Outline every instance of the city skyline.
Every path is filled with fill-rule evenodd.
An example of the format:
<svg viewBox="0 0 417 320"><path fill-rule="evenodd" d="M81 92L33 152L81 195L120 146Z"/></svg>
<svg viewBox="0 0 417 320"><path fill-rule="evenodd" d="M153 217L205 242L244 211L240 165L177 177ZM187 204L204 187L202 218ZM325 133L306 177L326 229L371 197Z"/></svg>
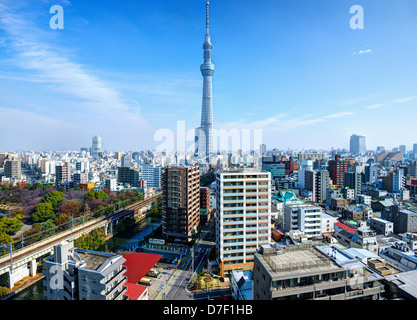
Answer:
<svg viewBox="0 0 417 320"><path fill-rule="evenodd" d="M101 2L99 6L77 1L44 1L37 3L4 1L0 6L0 97L0 112L5 120L0 129L3 150L76 150L91 145L91 137L98 134L103 140L103 150L153 150L159 143L154 141L154 132L165 127L175 132L177 121L185 121L187 131L199 126L201 113L201 38L204 33L205 1L147 2L143 1ZM349 148L349 137L355 133L366 137L369 151L383 144L388 149L405 145L409 151L415 142L408 132L414 118L403 116L413 112L417 98L414 87L417 67L413 60L417 51L416 37L412 32L417 26L414 12L417 4L403 0L393 4L386 1L357 1L364 9L364 30L352 30L349 25L351 3L305 2L304 5L266 1L259 5L246 1L210 2L213 24L210 33L217 49L214 62L219 69L213 79L215 127L229 129L263 129L263 141L269 149L312 149ZM65 26L63 30L52 30L49 25L51 6L58 4L64 8Z"/></svg>

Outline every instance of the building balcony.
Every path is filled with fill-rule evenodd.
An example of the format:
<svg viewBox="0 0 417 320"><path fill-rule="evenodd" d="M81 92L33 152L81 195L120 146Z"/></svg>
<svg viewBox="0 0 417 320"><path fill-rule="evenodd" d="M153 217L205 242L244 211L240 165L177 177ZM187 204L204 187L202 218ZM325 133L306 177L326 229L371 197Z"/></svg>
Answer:
<svg viewBox="0 0 417 320"><path fill-rule="evenodd" d="M124 300L123 295L124 297L124 295L127 291L127 287L123 287L121 291L115 295L116 296L112 299L115 300Z"/></svg>
<svg viewBox="0 0 417 320"><path fill-rule="evenodd" d="M112 287L107 289L108 290L103 290L102 293L103 294L107 297L112 295L120 289L127 280L127 278L128 277L124 276L122 277L121 277L120 281L116 282L118 283Z"/></svg>
<svg viewBox="0 0 417 320"><path fill-rule="evenodd" d="M106 279L104 278L100 280L100 283L106 285L107 285L112 282L118 277L126 272L127 268L126 266L122 266L120 271L118 272L112 277L106 281Z"/></svg>

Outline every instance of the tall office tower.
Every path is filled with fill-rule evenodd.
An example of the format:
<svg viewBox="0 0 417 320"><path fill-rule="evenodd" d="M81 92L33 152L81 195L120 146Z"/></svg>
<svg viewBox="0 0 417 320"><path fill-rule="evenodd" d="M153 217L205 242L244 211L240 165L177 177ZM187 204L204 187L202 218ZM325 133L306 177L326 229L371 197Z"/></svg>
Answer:
<svg viewBox="0 0 417 320"><path fill-rule="evenodd" d="M101 155L102 149L102 144L101 137L97 135L93 137L92 142L92 148L91 153L93 157L98 157Z"/></svg>
<svg viewBox="0 0 417 320"><path fill-rule="evenodd" d="M365 154L366 152L366 138L363 136L356 135L352 135L350 138L350 152L354 154Z"/></svg>
<svg viewBox="0 0 417 320"><path fill-rule="evenodd" d="M8 178L21 179L22 175L21 168L21 161L19 160L6 160L4 166L4 176Z"/></svg>
<svg viewBox="0 0 417 320"><path fill-rule="evenodd" d="M45 270L43 272L45 279L43 283L46 288L44 294L47 300L127 300L125 283L128 281L125 275L127 268L123 265L126 260L123 256L119 255L74 248L73 242L64 242L54 247L54 253L44 261Z"/></svg>
<svg viewBox="0 0 417 320"><path fill-rule="evenodd" d="M131 167L133 166L132 155L128 153L126 154L124 154L121 159L121 166L124 167Z"/></svg>
<svg viewBox="0 0 417 320"><path fill-rule="evenodd" d="M329 172L324 170L318 171L305 171L305 189L312 192L312 201L321 204L326 201L326 193L330 186L329 183L330 178L329 177Z"/></svg>
<svg viewBox="0 0 417 320"><path fill-rule="evenodd" d="M162 221L162 232L165 239L175 241L177 240L185 242L191 241L193 234L196 234L200 221L200 169L198 165L196 166L167 166L163 172L162 187L163 198Z"/></svg>
<svg viewBox="0 0 417 320"><path fill-rule="evenodd" d="M377 180L378 174L378 165L377 165L373 163L368 164L370 165L365 166L365 183L368 182L373 182Z"/></svg>
<svg viewBox="0 0 417 320"><path fill-rule="evenodd" d="M70 162L66 162L60 165L56 165L55 169L55 173L56 179L55 181L57 185L61 183L63 183L71 181L71 171Z"/></svg>
<svg viewBox="0 0 417 320"><path fill-rule="evenodd" d="M222 277L230 273L234 269L245 269L249 270L253 268L254 254L261 245L270 243L271 239L271 173L252 169L245 168L240 170L219 172L216 173L216 250L218 259L220 266L220 273Z"/></svg>
<svg viewBox="0 0 417 320"><path fill-rule="evenodd" d="M417 154L417 143L413 144L413 153L416 154Z"/></svg>
<svg viewBox="0 0 417 320"><path fill-rule="evenodd" d="M356 198L357 195L361 194L362 186L362 176L360 173L354 172L345 172L344 175L344 186L354 190L354 197Z"/></svg>
<svg viewBox="0 0 417 320"><path fill-rule="evenodd" d="M147 187L152 188L161 189L162 183L162 168L160 165L156 165L153 161L150 163L144 164L142 167L142 180L148 181L147 182Z"/></svg>
<svg viewBox="0 0 417 320"><path fill-rule="evenodd" d="M344 173L347 172L348 168L348 162L345 160L341 160L341 159L337 154L334 160L329 160L329 171L330 177L332 180L333 185L336 185L338 189L344 186Z"/></svg>
<svg viewBox="0 0 417 320"><path fill-rule="evenodd" d="M305 173L308 171L312 171L313 169L313 161L311 160L303 160L302 159L301 164L298 174L298 185L297 183L298 188L303 189L305 189Z"/></svg>
<svg viewBox="0 0 417 320"><path fill-rule="evenodd" d="M399 151L403 153L403 155L406 155L407 151L406 150L406 145L400 145L399 147Z"/></svg>
<svg viewBox="0 0 417 320"><path fill-rule="evenodd" d="M210 162L210 156L213 151L213 107L212 84L212 78L215 68L211 61L211 53L212 45L210 40L209 27L209 1L206 1L206 30L205 41L203 45L204 53L204 62L200 67L203 78L203 93L202 102L201 127L196 129L196 156L200 159L205 159L206 162Z"/></svg>
<svg viewBox="0 0 417 320"><path fill-rule="evenodd" d="M260 147L260 154L262 155L266 154L266 145L265 144L261 144Z"/></svg>

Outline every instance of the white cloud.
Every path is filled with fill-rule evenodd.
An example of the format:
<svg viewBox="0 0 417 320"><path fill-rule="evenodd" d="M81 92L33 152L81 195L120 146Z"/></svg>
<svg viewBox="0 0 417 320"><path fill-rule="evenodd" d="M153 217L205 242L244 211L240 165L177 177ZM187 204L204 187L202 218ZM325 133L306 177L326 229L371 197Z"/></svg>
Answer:
<svg viewBox="0 0 417 320"><path fill-rule="evenodd" d="M246 129L261 129L265 131L284 132L291 131L300 128L314 125L320 123L324 122L330 119L340 119L354 114L355 113L346 111L322 116L306 115L293 118L289 118L287 114L282 113L273 117L269 117L261 120L257 120L252 122L248 122L243 120L225 123L225 124L219 126L220 128L229 129L239 129L237 130Z"/></svg>
<svg viewBox="0 0 417 320"><path fill-rule="evenodd" d="M381 107L390 105L394 104L410 102L411 101L417 99L417 96L409 96L411 97L407 97L394 100L385 103L375 104L365 107L368 109L376 109Z"/></svg>
<svg viewBox="0 0 417 320"><path fill-rule="evenodd" d="M369 54L373 53L373 50L371 49L367 49L365 50L359 50L357 53L356 51L352 53L352 55L356 55Z"/></svg>

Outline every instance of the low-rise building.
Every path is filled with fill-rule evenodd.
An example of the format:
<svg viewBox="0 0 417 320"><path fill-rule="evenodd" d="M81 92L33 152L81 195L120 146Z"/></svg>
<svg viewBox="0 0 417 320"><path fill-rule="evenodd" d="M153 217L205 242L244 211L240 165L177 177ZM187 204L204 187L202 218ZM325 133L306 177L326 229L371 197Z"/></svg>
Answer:
<svg viewBox="0 0 417 320"><path fill-rule="evenodd" d="M394 228L394 224L392 222L379 218L372 217L370 220L370 227L374 230L375 230L377 234L381 234L385 236L387 236L392 233L393 233Z"/></svg>
<svg viewBox="0 0 417 320"><path fill-rule="evenodd" d="M253 272L250 270L233 270L231 274L231 288L232 296L234 300L253 300Z"/></svg>
<svg viewBox="0 0 417 320"><path fill-rule="evenodd" d="M44 294L47 300L126 300L127 298L125 294L127 289L124 285L127 279L125 275L126 268L123 264L126 260L120 255L92 251L75 248L73 242L64 242L54 247L54 253L44 261L45 269L42 274L45 276L44 285L46 288Z"/></svg>
<svg viewBox="0 0 417 320"><path fill-rule="evenodd" d="M254 300L378 300L384 288L380 282L383 277L374 271L365 264L336 246L322 246L302 245L293 247L280 247L264 246L255 254L254 277Z"/></svg>

